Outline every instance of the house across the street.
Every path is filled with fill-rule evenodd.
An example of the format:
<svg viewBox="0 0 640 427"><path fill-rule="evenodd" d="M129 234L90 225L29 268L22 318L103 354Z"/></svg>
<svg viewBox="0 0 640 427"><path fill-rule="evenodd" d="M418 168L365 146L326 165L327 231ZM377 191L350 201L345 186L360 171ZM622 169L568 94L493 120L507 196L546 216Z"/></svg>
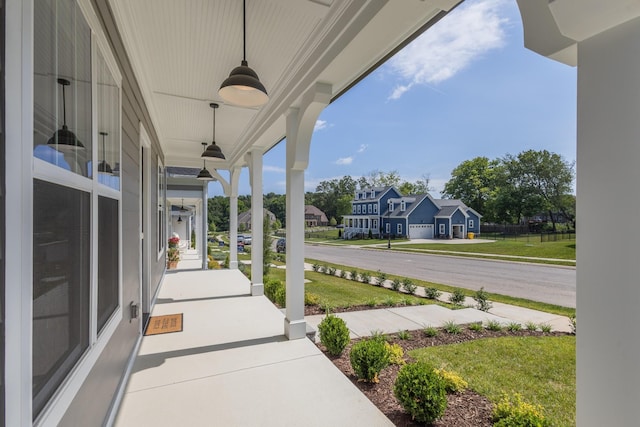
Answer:
<svg viewBox="0 0 640 427"><path fill-rule="evenodd" d="M429 239L440 238L447 239L472 237L480 234L480 220L482 215L466 205L462 201L453 199L434 199L429 193L404 196L394 186L361 189L356 191L352 204L352 213L343 217L344 229L343 238L348 239L370 235L380 237L406 238L413 239Z"/></svg>
<svg viewBox="0 0 640 427"><path fill-rule="evenodd" d="M330 223L325 213L321 210L315 206L311 205L305 205L305 225L308 227L326 226Z"/></svg>

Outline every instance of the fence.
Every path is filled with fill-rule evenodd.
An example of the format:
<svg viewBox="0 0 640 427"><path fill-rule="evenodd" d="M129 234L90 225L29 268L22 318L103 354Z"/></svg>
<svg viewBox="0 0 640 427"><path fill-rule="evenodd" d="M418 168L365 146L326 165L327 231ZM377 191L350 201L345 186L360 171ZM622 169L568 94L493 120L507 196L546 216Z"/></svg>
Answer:
<svg viewBox="0 0 640 427"><path fill-rule="evenodd" d="M521 232L515 229L511 229L509 230L488 232L484 231L481 233L480 237L485 239L502 240L524 240L534 242L534 241L547 242L566 240L575 240L576 235L575 231L545 232L532 233L527 231Z"/></svg>

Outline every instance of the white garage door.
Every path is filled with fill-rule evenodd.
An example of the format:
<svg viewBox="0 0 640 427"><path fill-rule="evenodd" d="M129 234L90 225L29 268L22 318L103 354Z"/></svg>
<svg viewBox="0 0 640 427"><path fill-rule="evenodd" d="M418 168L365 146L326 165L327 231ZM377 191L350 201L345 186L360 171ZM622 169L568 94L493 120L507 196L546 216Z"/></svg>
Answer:
<svg viewBox="0 0 640 427"><path fill-rule="evenodd" d="M434 228L433 224L417 224L413 225L409 225L409 239L432 239L434 236Z"/></svg>

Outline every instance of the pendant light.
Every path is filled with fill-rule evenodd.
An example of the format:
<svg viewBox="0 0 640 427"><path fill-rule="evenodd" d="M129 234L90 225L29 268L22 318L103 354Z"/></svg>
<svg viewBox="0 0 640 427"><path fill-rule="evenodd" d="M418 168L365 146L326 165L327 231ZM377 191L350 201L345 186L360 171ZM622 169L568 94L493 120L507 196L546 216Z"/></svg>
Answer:
<svg viewBox="0 0 640 427"><path fill-rule="evenodd" d="M102 137L102 160L99 162L98 167L98 172L107 173L105 174L113 175L113 171L111 167L107 162L106 160L105 149L105 137L109 134L106 132L99 132L99 133Z"/></svg>
<svg viewBox="0 0 640 427"><path fill-rule="evenodd" d="M83 144L79 141L74 133L67 128L66 121L66 109L65 86L70 86L70 81L59 77L56 82L62 87L63 107L63 127L55 132L52 137L48 140L47 144L55 146L55 149L60 152L72 152L85 148Z"/></svg>
<svg viewBox="0 0 640 427"><path fill-rule="evenodd" d="M181 203L180 212L186 212L187 210L184 206L183 202L184 200L185 199L181 199L182 202Z"/></svg>
<svg viewBox="0 0 640 427"><path fill-rule="evenodd" d="M232 70L228 78L221 85L218 94L226 101L233 104L244 107L256 107L264 105L269 100L267 92L265 88L260 81L255 71L249 67L246 58L246 0L243 0L243 58L240 65Z"/></svg>
<svg viewBox="0 0 640 427"><path fill-rule="evenodd" d="M210 106L213 110L213 139L211 144L206 149L202 154L201 157L207 157L216 158L224 160L226 159L219 146L216 145L215 138L215 110L220 106L216 103L210 103Z"/></svg>
<svg viewBox="0 0 640 427"><path fill-rule="evenodd" d="M214 180L214 178L211 174L206 168L206 160L207 159L203 158L203 166L202 170L201 170L198 175L196 179L206 181ZM202 144L206 151L207 142L203 142Z"/></svg>
<svg viewBox="0 0 640 427"><path fill-rule="evenodd" d="M182 222L182 220L181 216L179 216L177 222L180 223Z"/></svg>

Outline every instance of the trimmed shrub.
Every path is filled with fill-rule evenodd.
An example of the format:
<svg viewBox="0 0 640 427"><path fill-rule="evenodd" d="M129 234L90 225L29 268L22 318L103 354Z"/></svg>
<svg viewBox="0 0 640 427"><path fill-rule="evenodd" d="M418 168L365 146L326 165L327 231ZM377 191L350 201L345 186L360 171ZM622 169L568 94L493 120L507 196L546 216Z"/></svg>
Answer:
<svg viewBox="0 0 640 427"><path fill-rule="evenodd" d="M476 307L479 310L487 312L492 308L492 303L488 301L488 294L485 290L484 292L484 287L481 287L480 290L476 291L474 298L477 302Z"/></svg>
<svg viewBox="0 0 640 427"><path fill-rule="evenodd" d="M285 285L279 280L272 278L268 278L264 284L264 293L267 298L273 302L279 304L277 295L280 289L282 289L282 294L284 294ZM282 296L279 297L282 298Z"/></svg>
<svg viewBox="0 0 640 427"><path fill-rule="evenodd" d="M409 279L405 279L402 285L405 291L411 295L415 294L415 293L417 289L417 285L416 285Z"/></svg>
<svg viewBox="0 0 640 427"><path fill-rule="evenodd" d="M425 294L426 298L431 299L437 299L442 293L437 288L431 287L427 287L429 288L425 288Z"/></svg>
<svg viewBox="0 0 640 427"><path fill-rule="evenodd" d="M393 280L391 284L391 289L395 291L400 291L402 284L401 280L400 280L396 278L396 279Z"/></svg>
<svg viewBox="0 0 640 427"><path fill-rule="evenodd" d="M375 283L378 286L384 286L384 283L387 279L387 274L378 270L377 273L378 274L376 278Z"/></svg>
<svg viewBox="0 0 640 427"><path fill-rule="evenodd" d="M339 277L343 279L346 279L347 275L347 271L343 269L339 271Z"/></svg>
<svg viewBox="0 0 640 427"><path fill-rule="evenodd" d="M351 365L357 378L369 382L378 383L378 374L389 365L390 361L389 353L385 346L385 340L381 338L373 338L357 342L351 349L350 356Z"/></svg>
<svg viewBox="0 0 640 427"><path fill-rule="evenodd" d="M409 364L402 367L399 372L394 385L394 394L403 407L412 417L415 420L422 423L431 423L441 417L445 412L447 405L447 400L444 382L438 374L434 371L433 367L425 363L420 363Z"/></svg>
<svg viewBox="0 0 640 427"><path fill-rule="evenodd" d="M321 267L320 264L316 263L312 264L312 269L314 272L318 272Z"/></svg>
<svg viewBox="0 0 640 427"><path fill-rule="evenodd" d="M353 281L358 281L358 279L359 275L357 270L352 270L350 273L350 279Z"/></svg>
<svg viewBox="0 0 640 427"><path fill-rule="evenodd" d="M275 303L281 307L282 308L286 307L286 289L284 285L276 290L275 297Z"/></svg>
<svg viewBox="0 0 640 427"><path fill-rule="evenodd" d="M361 281L366 284L370 284L371 280L371 276L368 272L365 272L361 273Z"/></svg>
<svg viewBox="0 0 640 427"><path fill-rule="evenodd" d="M460 306L464 304L465 298L465 294L460 290L456 290L450 295L449 300L449 302L457 306Z"/></svg>
<svg viewBox="0 0 640 427"><path fill-rule="evenodd" d="M329 313L319 324L318 327L320 334L320 340L330 354L334 356L339 356L346 347L350 340L349 331L344 320Z"/></svg>
<svg viewBox="0 0 640 427"><path fill-rule="evenodd" d="M309 292L305 292L305 303L304 301L305 306L313 306L320 305L320 296L314 293Z"/></svg>
<svg viewBox="0 0 640 427"><path fill-rule="evenodd" d="M521 395L516 393L512 396L504 394L501 399L495 407L493 411L493 415L494 427L546 427L551 425L544 415L544 410L542 406L529 404L523 401Z"/></svg>
<svg viewBox="0 0 640 427"><path fill-rule="evenodd" d="M326 275L335 276L336 272L336 268L332 267L327 267L325 270Z"/></svg>
<svg viewBox="0 0 640 427"><path fill-rule="evenodd" d="M391 344L385 341L384 345L388 353L389 359L390 364L400 365L401 366L406 364L404 357L404 352L402 348L399 344L393 343L395 344Z"/></svg>
<svg viewBox="0 0 640 427"><path fill-rule="evenodd" d="M447 371L444 369L436 369L435 372L442 379L447 393L455 393L465 391L468 387L468 382L463 379L460 375L455 372L451 371Z"/></svg>

